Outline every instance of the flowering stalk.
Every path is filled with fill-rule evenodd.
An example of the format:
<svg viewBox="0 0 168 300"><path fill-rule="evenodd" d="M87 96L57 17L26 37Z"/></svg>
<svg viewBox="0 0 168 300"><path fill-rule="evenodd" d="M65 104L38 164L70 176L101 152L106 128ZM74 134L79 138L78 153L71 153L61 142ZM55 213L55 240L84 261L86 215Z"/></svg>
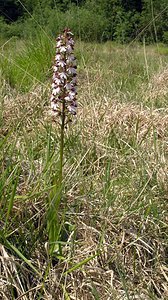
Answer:
<svg viewBox="0 0 168 300"><path fill-rule="evenodd" d="M76 115L77 105L76 100L77 92L76 88L77 82L76 63L76 59L74 55L74 44L73 35L70 30L67 28L64 30L62 35L59 35L56 41L56 52L53 70L54 71L53 76L51 103L52 115L61 117L60 118L61 131L60 136L60 156L59 179L59 184L56 188L52 202L55 202L53 211L53 205L51 205L49 225L49 238L51 246L51 250L50 253L52 254L56 249L54 245L59 238L60 230L58 224L58 210L61 199L62 193L63 169L64 136L65 127L68 122L71 121L71 116Z"/></svg>
<svg viewBox="0 0 168 300"><path fill-rule="evenodd" d="M76 115L77 104L76 101L77 92L76 87L76 59L73 53L74 49L74 44L73 35L70 30L67 28L65 28L63 34L58 36L56 44L56 49L55 62L53 68L54 73L53 76L52 90L51 103L51 108L54 115L60 116L61 120L61 126L60 149L60 182L62 183L63 158L64 138L64 132L65 126L70 119L70 115Z"/></svg>

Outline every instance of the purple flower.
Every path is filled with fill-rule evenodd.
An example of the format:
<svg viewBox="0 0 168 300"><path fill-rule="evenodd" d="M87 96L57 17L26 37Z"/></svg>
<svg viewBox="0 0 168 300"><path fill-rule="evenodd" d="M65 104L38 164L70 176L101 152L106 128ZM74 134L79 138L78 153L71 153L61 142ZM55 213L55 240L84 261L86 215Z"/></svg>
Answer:
<svg viewBox="0 0 168 300"><path fill-rule="evenodd" d="M66 70L69 72L67 73L71 75L72 73L72 75L76 74L76 69L74 67L70 67Z"/></svg>
<svg viewBox="0 0 168 300"><path fill-rule="evenodd" d="M76 113L77 107L76 99L77 93L76 89L77 81L76 74L77 76L76 67L76 59L73 52L74 44L73 35L70 30L66 28L63 33L63 34L58 36L56 44L56 51L55 60L53 68L53 73L52 94L50 99L51 101L51 108L53 112L57 115L63 116L68 116L69 113L73 115L77 114Z"/></svg>
<svg viewBox="0 0 168 300"><path fill-rule="evenodd" d="M64 72L60 73L59 74L60 79L65 79L66 81L67 77L67 74Z"/></svg>
<svg viewBox="0 0 168 300"><path fill-rule="evenodd" d="M67 64L62 60L61 60L57 62L57 66L63 67Z"/></svg>
<svg viewBox="0 0 168 300"><path fill-rule="evenodd" d="M53 88L53 95L59 95L59 94L61 90L62 89L58 86L57 88L57 86Z"/></svg>

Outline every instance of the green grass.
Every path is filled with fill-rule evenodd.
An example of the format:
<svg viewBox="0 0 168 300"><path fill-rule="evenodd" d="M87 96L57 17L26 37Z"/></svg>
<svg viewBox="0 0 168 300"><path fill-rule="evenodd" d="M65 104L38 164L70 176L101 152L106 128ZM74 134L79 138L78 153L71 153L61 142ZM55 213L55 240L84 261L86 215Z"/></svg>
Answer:
<svg viewBox="0 0 168 300"><path fill-rule="evenodd" d="M167 173L168 107L168 56L161 54L157 46L144 46L140 45L124 46L111 43L99 44L85 44L81 42L76 42L76 55L78 59L78 100L79 106L77 118L66 130L64 172L64 191L59 212L60 224L60 232L57 242L59 251L51 261L49 254L47 223L50 217L48 210L49 200L58 171L59 127L57 123L53 122L49 114L49 104L52 60L54 56L54 42L41 37L33 41L12 40L1 46L0 63L1 67L0 112L0 208L0 264L1 268L0 285L0 295L2 299L132 299L167 299L168 282L167 253L168 249L167 238L167 198L168 182Z"/></svg>
<svg viewBox="0 0 168 300"><path fill-rule="evenodd" d="M10 40L3 46L1 46L1 52L0 59L2 76L11 87L24 92L29 91L31 87L37 84L44 84L45 80L50 77L51 71L51 62L53 58L53 53L54 45L52 48L52 41L45 37L39 35L36 39L36 41L32 40L25 41L21 41L14 38Z"/></svg>

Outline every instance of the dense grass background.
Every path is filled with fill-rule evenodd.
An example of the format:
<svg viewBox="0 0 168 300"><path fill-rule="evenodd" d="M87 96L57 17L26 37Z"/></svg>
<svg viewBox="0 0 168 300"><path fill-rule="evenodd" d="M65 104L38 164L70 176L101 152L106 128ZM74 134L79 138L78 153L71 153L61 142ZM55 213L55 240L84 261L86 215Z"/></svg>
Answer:
<svg viewBox="0 0 168 300"><path fill-rule="evenodd" d="M124 43L129 42L136 38L142 42L144 37L148 43L155 42L163 42L168 44L168 5L167 0L141 0L137 1L131 0L23 0L4 0L0 6L0 35L10 38L14 35L21 38L25 38L30 36L34 36L39 27L54 36L56 35L66 26L70 27L73 31L76 37L84 41L91 42L95 41L100 42L109 40Z"/></svg>
<svg viewBox="0 0 168 300"><path fill-rule="evenodd" d="M142 299L168 299L168 269L167 192L168 188L167 179L168 107L168 48L160 44L153 46L134 44L124 46L116 43L108 42L103 44L76 42L76 54L78 61L78 101L79 105L77 118L66 129L64 172L64 193L59 211L61 227L57 242L60 250L51 261L48 251L48 233L47 228L50 217L48 210L50 196L57 173L59 142L59 125L50 115L49 99L54 51L54 40L40 33L36 38L26 40L14 38L1 41L0 63L1 69L0 80L1 84L0 93L0 162L1 166L0 185L1 226L0 237L0 264L1 268L0 285L0 296L4 299Z"/></svg>

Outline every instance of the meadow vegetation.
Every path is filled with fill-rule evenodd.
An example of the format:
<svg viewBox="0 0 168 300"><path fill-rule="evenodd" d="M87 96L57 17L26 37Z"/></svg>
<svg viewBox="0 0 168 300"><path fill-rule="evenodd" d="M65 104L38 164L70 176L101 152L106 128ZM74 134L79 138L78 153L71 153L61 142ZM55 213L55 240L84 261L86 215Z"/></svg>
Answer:
<svg viewBox="0 0 168 300"><path fill-rule="evenodd" d="M167 0L108 0L23 0L4 0L0 5L0 35L10 38L14 35L21 38L26 38L34 35L40 27L54 37L66 26L70 27L76 37L84 41L89 42L95 41L99 42L111 40L123 43L129 42L136 38L141 41L145 38L146 42L150 43L157 42L163 42L168 44L168 5Z"/></svg>
<svg viewBox="0 0 168 300"><path fill-rule="evenodd" d="M123 45L109 41L101 44L76 41L76 55L78 62L78 115L67 127L65 135L64 190L59 211L60 221L60 230L57 242L59 251L51 259L48 249L48 240L47 223L50 217L47 210L50 192L53 190L55 179L58 175L59 123L50 116L49 101L51 90L52 63L54 56L54 40L42 32L36 38L24 40L13 37L8 40L1 40L0 49L0 167L0 229L0 299L15 299L95 299L128 300L139 299L166 300L168 296L168 201L167 197L168 185L168 48L161 44L149 45L134 43Z"/></svg>

